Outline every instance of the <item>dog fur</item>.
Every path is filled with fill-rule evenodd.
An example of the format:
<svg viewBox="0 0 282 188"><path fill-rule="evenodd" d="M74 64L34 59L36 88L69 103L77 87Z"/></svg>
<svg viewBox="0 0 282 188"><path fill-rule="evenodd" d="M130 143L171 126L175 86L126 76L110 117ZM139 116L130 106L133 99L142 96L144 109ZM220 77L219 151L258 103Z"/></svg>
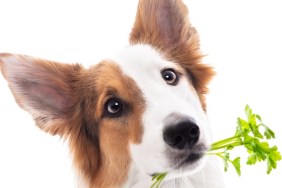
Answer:
<svg viewBox="0 0 282 188"><path fill-rule="evenodd" d="M20 107L28 111L34 119L38 127L52 135L59 135L68 141L74 164L86 187L149 187L151 183L151 174L162 172L170 172L161 187L223 187L221 183L207 180L217 177L216 168L211 162L206 162L205 156L181 166L182 155L188 155L198 152L202 154L207 150L210 143L208 123L206 115L206 103L205 96L208 92L207 85L214 73L211 67L201 62L203 56L200 50L199 41L196 29L192 27L188 17L188 10L181 0L140 0L134 25L129 38L130 46L125 47L117 56L103 61L87 69L79 64L65 64L17 54L0 54L0 63L1 71ZM163 139L163 132L166 127L178 121L182 121L183 118L192 118L199 125L200 133L199 139L194 147L180 152L167 146ZM123 110L122 115L115 117L106 113L108 101L116 97L123 102ZM160 73L167 69L172 69L178 74L179 80L175 86L165 82ZM179 167L173 163L179 163Z"/></svg>

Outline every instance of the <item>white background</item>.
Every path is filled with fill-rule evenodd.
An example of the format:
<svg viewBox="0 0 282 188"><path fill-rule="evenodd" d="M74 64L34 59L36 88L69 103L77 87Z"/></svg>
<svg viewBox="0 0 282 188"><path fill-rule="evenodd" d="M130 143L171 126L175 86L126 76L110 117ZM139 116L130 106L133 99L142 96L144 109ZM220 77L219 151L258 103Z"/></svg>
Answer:
<svg viewBox="0 0 282 188"><path fill-rule="evenodd" d="M186 0L190 13L190 19L199 32L201 38L202 50L208 56L203 60L216 68L217 75L210 85L210 93L208 97L208 113L215 140L233 135L236 124L236 117L243 115L244 104L249 104L277 134L277 139L272 143L279 146L282 152L282 128L281 119L282 93L281 89L282 75L281 71L282 57L282 4L277 0L238 0L234 1L214 0L198 1ZM57 61L73 63L80 62L87 66L110 56L129 43L127 39L135 16L137 0L103 0L98 1L72 0L50 0L46 1L32 0L0 0L0 52L21 53ZM7 188L27 187L32 188L66 188L76 187L73 184L73 175L67 145L57 137L52 137L42 132L35 126L30 116L16 105L4 79L0 75L0 187ZM232 168L224 175L227 187L254 187L261 188L272 185L272 187L281 187L282 162L270 175L266 175L266 169L264 164L250 167L242 163L242 177L237 177ZM239 155L241 151L237 151L234 155Z"/></svg>

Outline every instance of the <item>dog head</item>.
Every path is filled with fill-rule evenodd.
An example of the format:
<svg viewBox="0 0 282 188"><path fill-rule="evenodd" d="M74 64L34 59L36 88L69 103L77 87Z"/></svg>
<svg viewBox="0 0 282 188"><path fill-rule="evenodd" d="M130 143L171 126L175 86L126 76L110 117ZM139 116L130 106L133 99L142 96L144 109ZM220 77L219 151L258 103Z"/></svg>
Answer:
<svg viewBox="0 0 282 188"><path fill-rule="evenodd" d="M191 25L187 16L188 12L186 7L181 0L140 0L135 22L130 37L130 45L121 50L117 56L101 62L87 69L78 64L73 65L54 62L22 55L0 54L0 65L2 73L7 80L18 104L32 115L37 124L41 129L54 135L60 135L69 141L75 165L86 181L92 186L104 187L120 185L125 183L130 165L135 165L145 174L150 175L161 172L168 172L173 176L177 176L194 171L202 164L202 157L209 144L207 129L205 95L207 91L207 83L213 75L212 69L201 62L202 55L199 49L199 42L196 30Z"/></svg>

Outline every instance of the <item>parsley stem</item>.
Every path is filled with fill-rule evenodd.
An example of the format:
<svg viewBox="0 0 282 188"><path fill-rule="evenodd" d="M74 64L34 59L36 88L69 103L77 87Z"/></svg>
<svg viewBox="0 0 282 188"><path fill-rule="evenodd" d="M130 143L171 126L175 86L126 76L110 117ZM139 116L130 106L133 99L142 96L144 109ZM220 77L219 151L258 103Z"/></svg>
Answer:
<svg viewBox="0 0 282 188"><path fill-rule="evenodd" d="M212 146L210 150L212 151L222 149L227 149L231 148L230 149L235 147L238 146L244 145L245 144L241 141L235 141L237 142L229 143L223 143L222 145Z"/></svg>
<svg viewBox="0 0 282 188"><path fill-rule="evenodd" d="M219 146L223 146L221 145L231 143L238 141L242 141L241 140L239 136L232 136L234 137L230 137L219 141L212 144L211 147L211 148Z"/></svg>

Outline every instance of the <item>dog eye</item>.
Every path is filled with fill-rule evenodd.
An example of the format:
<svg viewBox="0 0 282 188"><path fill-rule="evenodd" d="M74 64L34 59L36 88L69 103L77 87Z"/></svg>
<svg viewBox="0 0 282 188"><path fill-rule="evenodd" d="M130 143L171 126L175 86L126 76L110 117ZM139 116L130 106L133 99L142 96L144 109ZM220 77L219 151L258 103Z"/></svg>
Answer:
<svg viewBox="0 0 282 188"><path fill-rule="evenodd" d="M124 104L123 103L120 99L116 98L112 98L108 100L105 104L105 111L108 116L113 117L119 117L122 113L124 108Z"/></svg>
<svg viewBox="0 0 282 188"><path fill-rule="evenodd" d="M170 69L166 69L162 71L162 76L164 80L165 80L167 84L172 85L176 85L178 83L179 79L179 77L175 71L176 70Z"/></svg>

